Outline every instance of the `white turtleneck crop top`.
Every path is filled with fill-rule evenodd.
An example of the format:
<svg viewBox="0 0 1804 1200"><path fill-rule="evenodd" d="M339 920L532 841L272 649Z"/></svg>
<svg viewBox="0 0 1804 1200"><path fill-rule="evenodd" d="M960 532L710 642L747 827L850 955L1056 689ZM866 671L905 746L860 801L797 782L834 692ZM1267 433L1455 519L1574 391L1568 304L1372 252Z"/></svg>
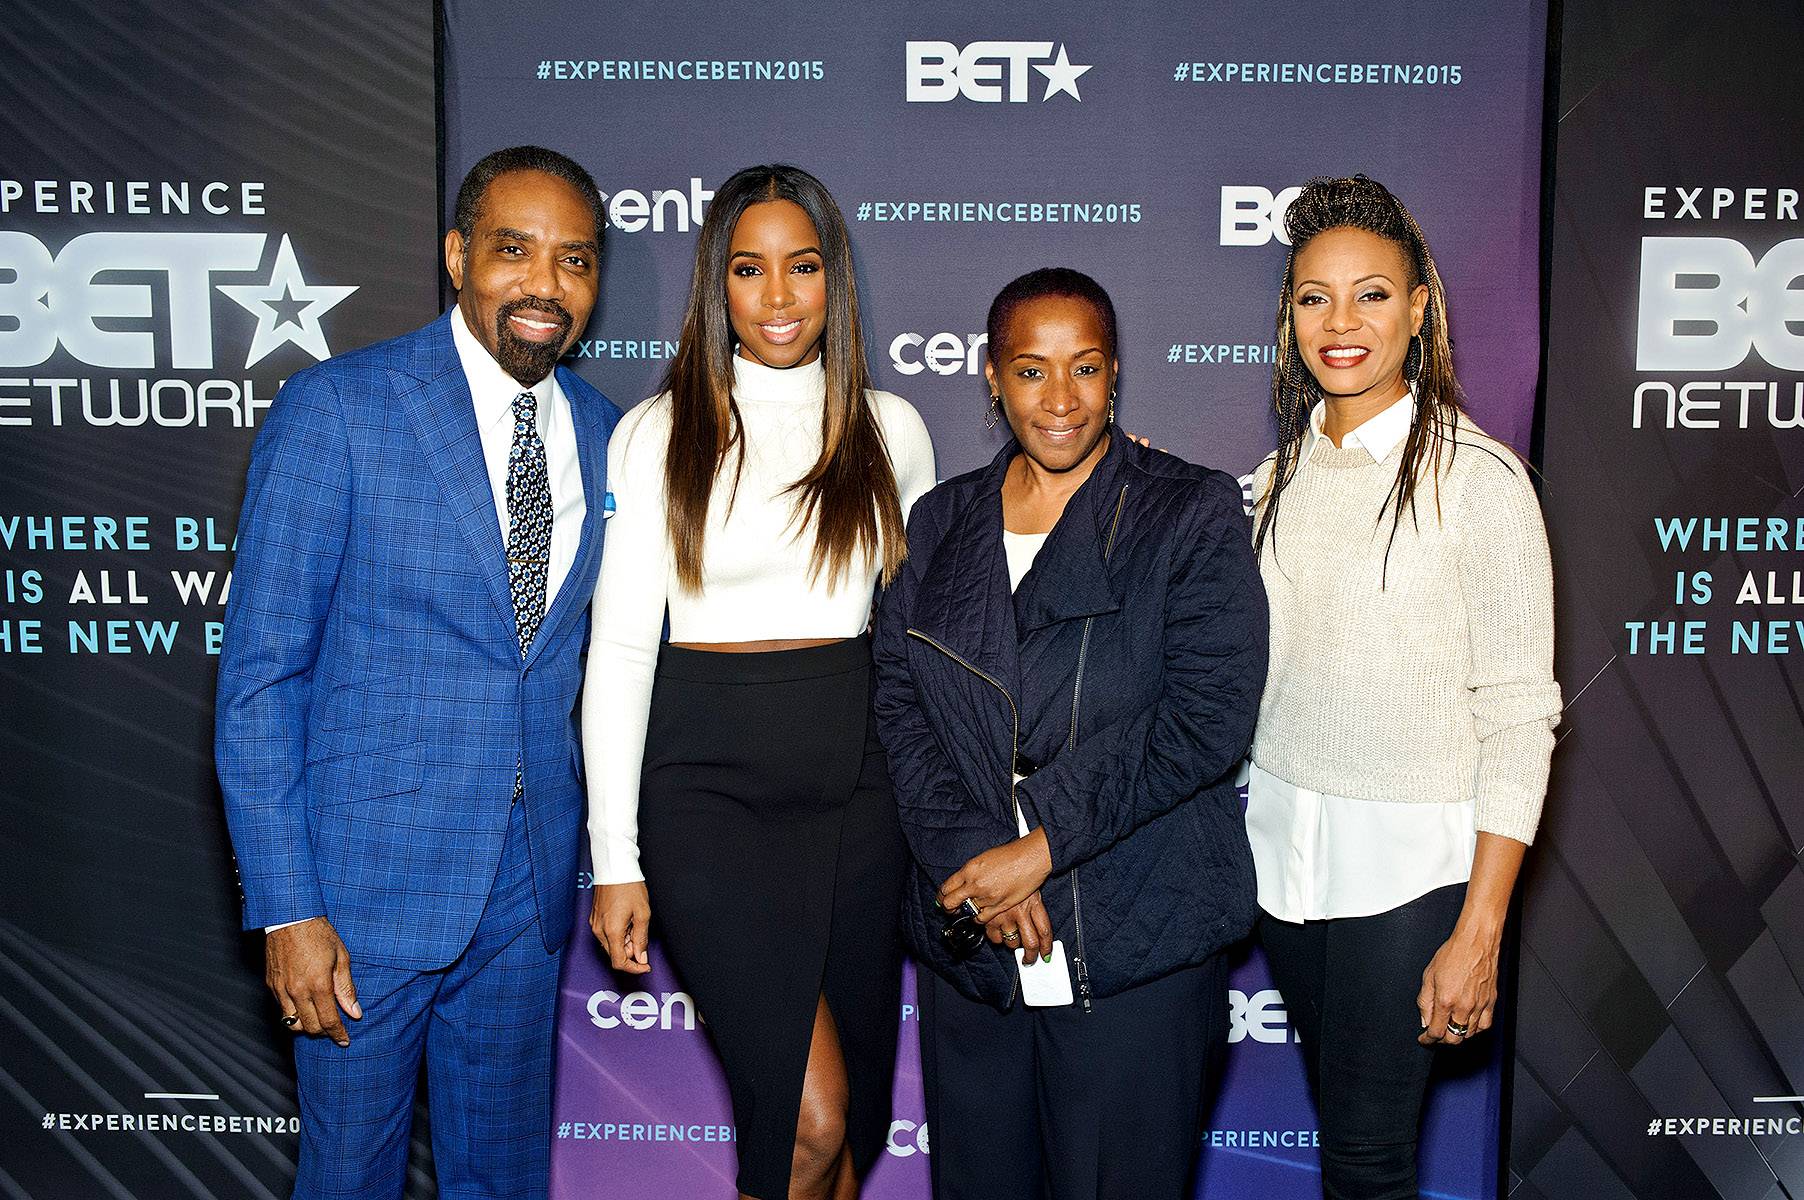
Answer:
<svg viewBox="0 0 1804 1200"><path fill-rule="evenodd" d="M731 511L727 511L735 453L729 452L713 491L703 547L703 587L698 594L678 585L669 538L663 480L671 417L668 395L647 400L622 418L609 440L607 482L616 510L606 522L602 563L593 599L591 644L585 678L582 723L589 809L588 826L596 884L638 881L637 811L653 678L666 613L672 641L701 643L856 636L867 627L880 562L854 557L848 576L810 580L813 528L796 529L795 494L785 491L813 466L820 452L825 375L821 362L780 370L735 357L734 397L741 419L746 454ZM904 515L936 483L931 442L923 421L907 401L885 391L866 393L887 445Z"/></svg>

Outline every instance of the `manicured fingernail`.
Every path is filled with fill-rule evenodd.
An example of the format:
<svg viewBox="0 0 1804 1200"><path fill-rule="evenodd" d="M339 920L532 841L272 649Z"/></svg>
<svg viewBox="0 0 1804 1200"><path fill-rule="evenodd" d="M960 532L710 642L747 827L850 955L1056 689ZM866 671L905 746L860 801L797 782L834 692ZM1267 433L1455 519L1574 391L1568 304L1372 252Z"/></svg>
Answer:
<svg viewBox="0 0 1804 1200"><path fill-rule="evenodd" d="M1053 957L1051 952L1049 950L1043 954L1042 959L1043 962L1050 963Z"/></svg>

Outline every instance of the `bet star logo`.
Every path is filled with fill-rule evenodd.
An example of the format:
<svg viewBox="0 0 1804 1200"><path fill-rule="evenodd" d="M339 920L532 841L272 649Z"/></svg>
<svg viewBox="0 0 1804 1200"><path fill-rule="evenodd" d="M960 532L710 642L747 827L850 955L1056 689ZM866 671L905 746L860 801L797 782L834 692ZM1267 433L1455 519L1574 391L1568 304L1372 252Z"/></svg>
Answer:
<svg viewBox="0 0 1804 1200"><path fill-rule="evenodd" d="M1060 43L1056 59L1050 64L1034 64L1034 69L1046 77L1047 85L1042 98L1043 103L1057 93L1064 92L1081 102L1077 81L1080 76L1092 69L1091 65L1075 65L1070 62L1064 45Z"/></svg>
<svg viewBox="0 0 1804 1200"><path fill-rule="evenodd" d="M252 366L290 342L320 361L331 355L319 319L357 289L353 286L309 285L301 274L288 235L282 235L268 285L216 283L218 275L254 278L261 273L269 234L236 232L89 232L73 238L54 254L35 234L0 229L0 368L31 368L47 362L60 348L78 363L107 369L150 370L162 363L179 371L215 369L214 290L220 290L258 319L245 366ZM148 281L95 280L117 272L160 275L160 288ZM152 329L137 323L151 317Z"/></svg>
<svg viewBox="0 0 1804 1200"><path fill-rule="evenodd" d="M1030 100L1030 85L1035 82L1028 68L1046 79L1040 102L1062 93L1081 103L1078 79L1093 68L1091 64L1072 64L1065 45L1058 42L1056 57L1053 42L1003 41L977 41L961 47L952 42L918 40L905 43L906 101L942 103L961 98L984 103L1024 103Z"/></svg>
<svg viewBox="0 0 1804 1200"><path fill-rule="evenodd" d="M219 290L257 317L258 323L247 354L246 369L255 365L277 348L290 342L322 362L331 354L319 322L322 316L358 289L355 285L309 285L303 279L288 235L283 235L268 285L219 285Z"/></svg>

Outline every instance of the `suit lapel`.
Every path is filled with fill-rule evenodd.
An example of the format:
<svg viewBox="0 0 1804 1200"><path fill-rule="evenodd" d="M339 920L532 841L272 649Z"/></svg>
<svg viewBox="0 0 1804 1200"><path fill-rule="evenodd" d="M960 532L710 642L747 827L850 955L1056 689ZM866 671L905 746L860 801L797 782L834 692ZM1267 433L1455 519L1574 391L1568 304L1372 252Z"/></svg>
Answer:
<svg viewBox="0 0 1804 1200"><path fill-rule="evenodd" d="M544 620L526 661L530 663L573 609L581 608L586 600L577 598L587 591L580 582L594 577L595 568L591 560L599 541L597 533L604 501L604 460L606 444L597 427L598 415L566 369L558 368L560 386L568 402L571 415L584 498L584 513L578 545L571 565Z"/></svg>
<svg viewBox="0 0 1804 1200"><path fill-rule="evenodd" d="M422 330L421 343L409 368L417 383L398 397L407 411L427 463L440 484L446 501L469 546L494 603L510 631L515 627L511 592L497 509L475 420L473 400L452 340L449 323L457 309Z"/></svg>

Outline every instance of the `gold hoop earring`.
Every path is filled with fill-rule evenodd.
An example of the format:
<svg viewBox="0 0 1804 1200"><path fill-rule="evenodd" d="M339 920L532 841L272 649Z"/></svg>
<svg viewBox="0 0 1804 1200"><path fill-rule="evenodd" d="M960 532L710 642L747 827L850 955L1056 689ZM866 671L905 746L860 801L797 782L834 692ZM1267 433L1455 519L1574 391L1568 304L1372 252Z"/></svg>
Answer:
<svg viewBox="0 0 1804 1200"><path fill-rule="evenodd" d="M985 426L987 430L993 430L1000 421L1000 398L998 393L991 393L988 414Z"/></svg>

